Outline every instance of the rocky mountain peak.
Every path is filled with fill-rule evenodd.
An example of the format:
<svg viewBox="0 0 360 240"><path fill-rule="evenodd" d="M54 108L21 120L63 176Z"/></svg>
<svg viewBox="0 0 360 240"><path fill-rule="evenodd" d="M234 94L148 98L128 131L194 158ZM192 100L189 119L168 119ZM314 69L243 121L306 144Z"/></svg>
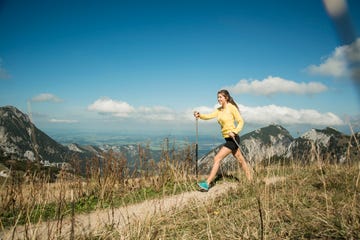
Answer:
<svg viewBox="0 0 360 240"><path fill-rule="evenodd" d="M272 157L275 155L283 155L286 151L293 139L290 133L286 129L279 125L272 124L266 127L261 128L247 134L241 137L242 149L243 152L247 157L250 162L258 162L265 157Z"/></svg>
<svg viewBox="0 0 360 240"><path fill-rule="evenodd" d="M313 142L318 145L325 147L329 145L332 138L338 138L342 136L343 134L335 129L333 128L328 127L324 129L312 129L307 132L306 132L299 138L302 138Z"/></svg>
<svg viewBox="0 0 360 240"><path fill-rule="evenodd" d="M2 116L2 118L0 118L0 121L4 119L5 118L16 120L17 118L20 122L21 121L24 123L29 123L31 122L29 116L25 114L15 107L11 106L3 106L5 107L0 107L0 116Z"/></svg>
<svg viewBox="0 0 360 240"><path fill-rule="evenodd" d="M26 160L42 162L63 162L68 160L75 153L57 142L40 130L31 122L29 117L16 108L11 106L6 106L4 107L0 107L0 139L1 159L5 159Z"/></svg>
<svg viewBox="0 0 360 240"><path fill-rule="evenodd" d="M279 125L273 124L270 125L266 127L263 127L254 131L244 135L242 138L243 140L250 139L261 139L262 143L266 144L270 144L274 143L274 141L285 138L292 140L293 138L289 132L283 127Z"/></svg>

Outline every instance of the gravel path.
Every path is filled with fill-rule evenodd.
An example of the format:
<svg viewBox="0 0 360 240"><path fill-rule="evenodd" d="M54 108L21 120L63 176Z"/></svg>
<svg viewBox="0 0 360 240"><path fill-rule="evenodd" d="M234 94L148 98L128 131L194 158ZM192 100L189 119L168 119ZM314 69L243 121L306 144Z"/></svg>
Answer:
<svg viewBox="0 0 360 240"><path fill-rule="evenodd" d="M101 210L86 214L80 214L75 216L75 235L79 234L84 235L95 232L98 229L103 229L110 225L121 231L129 224L133 222L144 221L148 218L152 217L156 214L160 214L177 208L181 208L190 202L199 203L208 201L227 192L232 188L236 187L237 183L233 182L223 182L217 184L207 192L193 191L153 200L144 201L144 202L115 209ZM33 239L58 239L58 237L69 240L71 231L71 219L65 219L62 223L61 232L57 230L58 221L48 222L35 224L28 229L26 234L26 229L22 226L17 227L14 231L0 232L0 240L11 239L25 239L25 235Z"/></svg>

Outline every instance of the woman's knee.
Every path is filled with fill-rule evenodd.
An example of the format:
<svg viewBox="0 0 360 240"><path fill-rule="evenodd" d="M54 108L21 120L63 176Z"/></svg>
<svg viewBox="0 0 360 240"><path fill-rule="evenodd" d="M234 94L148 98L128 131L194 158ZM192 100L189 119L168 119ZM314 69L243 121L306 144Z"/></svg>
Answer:
<svg viewBox="0 0 360 240"><path fill-rule="evenodd" d="M214 157L214 164L219 164L222 159L222 157L217 155Z"/></svg>
<svg viewBox="0 0 360 240"><path fill-rule="evenodd" d="M219 152L215 155L214 160L214 161L219 162L229 154L231 153L231 150L225 147L222 147Z"/></svg>
<svg viewBox="0 0 360 240"><path fill-rule="evenodd" d="M240 151L238 150L234 152L232 152L233 156L239 160L242 158L242 155Z"/></svg>

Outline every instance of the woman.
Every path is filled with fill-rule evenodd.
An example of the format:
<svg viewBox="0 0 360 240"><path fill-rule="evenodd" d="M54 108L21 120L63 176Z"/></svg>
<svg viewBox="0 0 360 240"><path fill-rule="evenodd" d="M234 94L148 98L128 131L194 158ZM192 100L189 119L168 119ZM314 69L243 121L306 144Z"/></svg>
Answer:
<svg viewBox="0 0 360 240"><path fill-rule="evenodd" d="M228 154L232 153L237 159L245 172L246 176L248 180L252 180L251 172L238 146L240 140L239 133L242 129L244 124L243 118L241 116L237 105L232 98L227 90L220 90L217 94L218 101L221 106L212 113L208 114L201 114L195 110L194 114L195 118L199 118L205 120L212 119L216 117L221 127L222 136L223 136L225 140L225 144L221 148L214 158L214 161L212 169L206 181L199 182L198 185L203 191L208 191L211 183L214 179L216 175L220 165L221 160L225 158ZM238 144L235 143L235 139L236 141Z"/></svg>

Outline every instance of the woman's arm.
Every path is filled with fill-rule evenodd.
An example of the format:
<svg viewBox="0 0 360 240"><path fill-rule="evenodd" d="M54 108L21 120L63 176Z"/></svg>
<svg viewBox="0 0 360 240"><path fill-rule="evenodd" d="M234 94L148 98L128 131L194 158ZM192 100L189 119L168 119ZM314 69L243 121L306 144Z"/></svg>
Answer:
<svg viewBox="0 0 360 240"><path fill-rule="evenodd" d="M203 120L207 120L212 119L218 116L218 109L215 110L215 111L209 114L200 114L199 112L199 118Z"/></svg>
<svg viewBox="0 0 360 240"><path fill-rule="evenodd" d="M242 130L244 125L244 121L241 115L240 114L239 110L234 106L231 109L231 111L234 117L235 122L237 123L236 127L233 132L237 134Z"/></svg>

